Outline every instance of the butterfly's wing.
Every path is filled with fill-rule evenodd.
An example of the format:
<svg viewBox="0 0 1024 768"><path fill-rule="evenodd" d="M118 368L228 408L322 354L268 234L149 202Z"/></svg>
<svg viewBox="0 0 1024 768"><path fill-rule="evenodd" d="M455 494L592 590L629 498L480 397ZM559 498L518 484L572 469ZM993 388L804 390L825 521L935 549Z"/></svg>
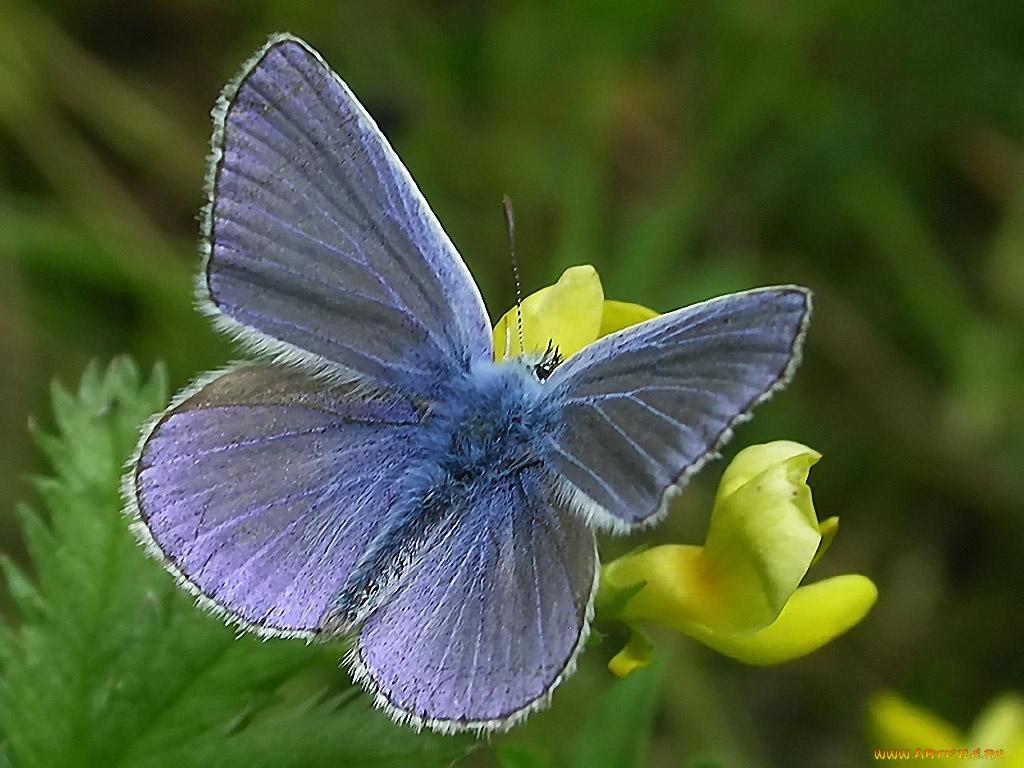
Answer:
<svg viewBox="0 0 1024 768"><path fill-rule="evenodd" d="M547 379L544 407L550 409L558 428L538 434L534 448L544 463L559 476L562 489L589 523L621 532L657 519L673 493L679 490L730 435L733 427L748 416L751 409L787 383L799 361L811 304L810 293L801 287L787 286L734 294L668 313L601 339L569 358Z"/></svg>
<svg viewBox="0 0 1024 768"><path fill-rule="evenodd" d="M375 695L377 702L398 719L444 731L505 729L546 702L551 691L572 669L584 642L596 583L597 559L593 532L559 500L535 467L473 485L457 504L457 524L436 527L420 559L397 592L364 623L350 657L356 675Z"/></svg>
<svg viewBox="0 0 1024 768"><path fill-rule="evenodd" d="M226 88L214 113L215 125L208 183L210 199L204 218L205 267L201 276L200 301L222 324L255 349L405 394L429 399L438 384L476 359L493 355L487 312L471 275L403 165L365 110L316 52L294 37L276 36L243 69L241 75Z"/></svg>
<svg viewBox="0 0 1024 768"><path fill-rule="evenodd" d="M158 418L140 447L126 490L139 515L135 530L185 586L250 629L276 634L309 635L316 631L329 606L394 499L396 484L415 438L421 416L405 401L360 395L366 389L344 385L327 386L296 371L269 365L250 365L222 374L184 397Z"/></svg>

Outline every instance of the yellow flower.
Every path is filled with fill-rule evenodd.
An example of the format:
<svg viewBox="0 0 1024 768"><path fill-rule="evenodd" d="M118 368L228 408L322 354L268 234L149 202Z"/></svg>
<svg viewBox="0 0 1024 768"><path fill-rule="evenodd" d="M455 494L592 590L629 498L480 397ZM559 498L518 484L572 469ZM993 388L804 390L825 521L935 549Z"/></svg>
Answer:
<svg viewBox="0 0 1024 768"><path fill-rule="evenodd" d="M523 346L527 354L543 354L550 344L557 349L564 360L592 342L608 334L657 316L656 312L640 305L605 300L601 283L596 270L590 265L567 268L556 284L541 289L522 301L521 310ZM495 360L521 355L517 308L513 307L499 320L494 330Z"/></svg>
<svg viewBox="0 0 1024 768"><path fill-rule="evenodd" d="M744 449L724 471L704 547L668 544L624 556L604 566L595 607L600 618L624 620L632 630L630 641L608 666L619 676L650 663L652 650L639 625L650 621L683 632L727 655L751 664L774 664L809 654L859 622L875 602L878 593L872 581L860 575L837 576L806 587L798 587L809 567L825 552L837 530L838 518L817 522L806 480L810 467L821 457L816 451L793 442L781 441ZM638 305L606 301L595 269L589 265L567 269L556 284L528 296L521 305L522 346L516 307L504 315L494 329L495 359L523 354L543 354L551 344L566 358L604 335L657 316L654 311Z"/></svg>
<svg viewBox="0 0 1024 768"><path fill-rule="evenodd" d="M618 558L603 567L597 605L598 615L625 621L638 636L640 623L657 623L693 637L724 654L749 664L772 665L810 654L859 622L876 601L877 591L871 580L859 575L836 576L808 586L798 587L811 564L825 551L838 527L837 517L818 523L806 481L810 468L821 455L797 442L778 441L744 449L725 470L718 489L705 546L663 545ZM644 643L635 637L608 666L620 676L650 662L650 651L643 653Z"/></svg>
<svg viewBox="0 0 1024 768"><path fill-rule="evenodd" d="M892 691L880 691L872 696L868 705L868 717L872 742L869 746L871 750L903 752L912 759L916 756L935 760L936 765L959 765L964 757L977 753L978 758L988 757L987 752L1002 752L1001 757L1006 768L1024 768L1024 697L1016 693L1005 693L989 702L966 733L961 731L931 712L911 704Z"/></svg>

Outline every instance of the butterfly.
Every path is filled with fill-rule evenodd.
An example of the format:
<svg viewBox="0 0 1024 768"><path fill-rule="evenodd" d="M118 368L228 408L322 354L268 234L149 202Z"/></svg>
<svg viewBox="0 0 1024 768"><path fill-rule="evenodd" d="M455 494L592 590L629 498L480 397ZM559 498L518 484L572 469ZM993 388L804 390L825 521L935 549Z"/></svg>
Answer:
<svg viewBox="0 0 1024 768"><path fill-rule="evenodd" d="M198 294L201 308L261 359L203 376L146 427L125 484L137 535L200 603L261 636L352 639L347 661L353 675L394 719L443 732L504 730L547 703L553 690L572 672L588 635L599 571L595 531L630 532L661 519L670 501L758 404L787 383L799 361L811 305L810 292L796 285L757 289L682 308L605 337L565 359L525 355L496 362L488 314L469 271L393 150L346 85L306 42L277 34L243 68L215 106Z"/></svg>

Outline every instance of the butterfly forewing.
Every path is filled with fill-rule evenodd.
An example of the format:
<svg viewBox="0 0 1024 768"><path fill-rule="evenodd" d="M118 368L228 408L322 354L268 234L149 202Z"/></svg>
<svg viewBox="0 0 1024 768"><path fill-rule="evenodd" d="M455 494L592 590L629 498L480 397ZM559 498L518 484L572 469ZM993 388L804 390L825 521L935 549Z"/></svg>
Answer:
<svg viewBox="0 0 1024 768"><path fill-rule="evenodd" d="M267 349L395 391L429 398L444 379L467 369L469 361L492 356L488 317L472 277L394 152L350 91L309 47L290 37L273 39L226 91L217 112L209 208L205 222L208 254L202 291L241 339L260 349Z"/></svg>
<svg viewBox="0 0 1024 768"><path fill-rule="evenodd" d="M564 362L548 380L545 406L556 411L558 428L534 437L537 454L558 476L588 522L620 531L655 519L673 490L679 488L728 437L733 426L745 417L755 405L786 383L797 363L810 308L810 294L803 288L781 287L734 294L672 312L599 340Z"/></svg>

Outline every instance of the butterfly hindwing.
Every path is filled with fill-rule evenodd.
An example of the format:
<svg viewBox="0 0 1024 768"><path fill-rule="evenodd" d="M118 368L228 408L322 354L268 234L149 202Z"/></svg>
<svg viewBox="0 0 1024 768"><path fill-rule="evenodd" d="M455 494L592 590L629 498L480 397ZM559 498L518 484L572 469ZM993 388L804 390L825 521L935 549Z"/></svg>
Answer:
<svg viewBox="0 0 1024 768"><path fill-rule="evenodd" d="M376 695L378 702L400 719L444 731L504 729L545 703L552 688L573 666L584 641L594 592L597 563L594 535L555 495L536 466L475 484L459 501L450 525L439 526L400 589L363 625L351 656L357 677Z"/></svg>
<svg viewBox="0 0 1024 768"><path fill-rule="evenodd" d="M141 445L136 466L129 480L140 518L137 530L182 582L246 626L269 633L302 635L315 633L332 600L395 498L395 483L404 470L404 448L412 444L420 416L406 401L365 399L349 386L328 387L297 372L270 365L249 365L218 376L163 414Z"/></svg>
<svg viewBox="0 0 1024 768"><path fill-rule="evenodd" d="M561 476L564 490L590 523L622 532L658 518L672 492L682 487L757 404L786 383L797 365L810 309L810 292L798 287L778 287L738 293L668 313L606 337L583 349L556 369L546 383L545 407L556 411L559 427L535 437L535 449L545 464Z"/></svg>
<svg viewBox="0 0 1024 768"><path fill-rule="evenodd" d="M394 391L428 398L441 380L467 369L469 361L493 355L487 312L471 275L395 153L351 92L314 51L295 38L278 35L250 63L226 90L216 111L209 182L210 201L203 224L207 259L200 288L201 299L235 335L260 351L267 350Z"/></svg>

